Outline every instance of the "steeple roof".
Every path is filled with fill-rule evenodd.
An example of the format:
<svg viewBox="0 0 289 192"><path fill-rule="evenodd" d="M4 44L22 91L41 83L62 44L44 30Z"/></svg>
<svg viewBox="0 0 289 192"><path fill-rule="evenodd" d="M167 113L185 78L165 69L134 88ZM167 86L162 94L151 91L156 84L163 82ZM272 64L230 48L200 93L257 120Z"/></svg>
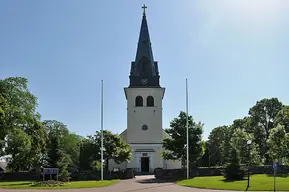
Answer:
<svg viewBox="0 0 289 192"><path fill-rule="evenodd" d="M151 44L148 27L146 16L146 14L144 11L143 15L142 20L139 37L137 50L136 54L135 63L139 63L142 58L145 57L149 60L149 63L148 63L154 70L154 62L152 50Z"/></svg>
<svg viewBox="0 0 289 192"><path fill-rule="evenodd" d="M135 61L133 61L131 65L130 80L130 86L159 86L159 77L158 66L156 61L154 61L153 55L150 38L147 21L146 16L145 8L148 8L144 5L142 8L144 9L142 17L142 19L138 43L136 54ZM149 83L141 83L142 78L143 79L147 79L143 81Z"/></svg>

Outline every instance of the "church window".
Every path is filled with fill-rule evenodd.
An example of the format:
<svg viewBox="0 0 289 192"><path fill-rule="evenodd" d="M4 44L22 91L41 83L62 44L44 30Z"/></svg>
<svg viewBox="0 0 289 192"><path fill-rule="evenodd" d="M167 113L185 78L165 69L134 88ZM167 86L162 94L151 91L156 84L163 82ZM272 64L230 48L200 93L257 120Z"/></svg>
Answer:
<svg viewBox="0 0 289 192"><path fill-rule="evenodd" d="M147 106L154 106L154 98L152 96L148 96L147 99Z"/></svg>
<svg viewBox="0 0 289 192"><path fill-rule="evenodd" d="M149 128L148 127L147 125L143 125L142 128L143 131L145 131Z"/></svg>
<svg viewBox="0 0 289 192"><path fill-rule="evenodd" d="M141 96L137 96L135 100L135 106L143 106L143 98Z"/></svg>

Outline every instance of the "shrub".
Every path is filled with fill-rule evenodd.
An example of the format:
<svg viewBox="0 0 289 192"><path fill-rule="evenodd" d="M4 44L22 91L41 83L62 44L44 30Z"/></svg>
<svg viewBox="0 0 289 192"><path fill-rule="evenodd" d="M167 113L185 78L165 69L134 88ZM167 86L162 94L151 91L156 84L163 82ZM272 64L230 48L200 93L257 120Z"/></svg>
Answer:
<svg viewBox="0 0 289 192"><path fill-rule="evenodd" d="M70 177L71 173L66 169L62 170L61 170L59 175L59 179L62 181L68 181L72 178Z"/></svg>
<svg viewBox="0 0 289 192"><path fill-rule="evenodd" d="M246 172L242 166L241 167L239 155L236 149L234 148L232 148L230 154L229 161L225 168L224 172L225 172L224 176L226 179L227 180L240 180L244 179L245 174Z"/></svg>
<svg viewBox="0 0 289 192"><path fill-rule="evenodd" d="M67 183L60 181L53 180L50 180L46 181L36 182L32 183L32 185L30 186L35 187L54 187L67 185L69 183Z"/></svg>

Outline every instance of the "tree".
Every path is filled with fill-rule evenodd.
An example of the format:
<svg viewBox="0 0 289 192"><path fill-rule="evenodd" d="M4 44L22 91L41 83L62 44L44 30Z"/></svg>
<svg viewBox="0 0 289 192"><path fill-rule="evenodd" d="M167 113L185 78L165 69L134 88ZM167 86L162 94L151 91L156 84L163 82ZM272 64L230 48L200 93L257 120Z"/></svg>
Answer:
<svg viewBox="0 0 289 192"><path fill-rule="evenodd" d="M5 110L4 112L7 102L4 96L5 90L5 85L3 81L4 80L0 80L0 124L1 128L3 126L2 122L3 124L3 119L5 115Z"/></svg>
<svg viewBox="0 0 289 192"><path fill-rule="evenodd" d="M68 166L72 164L71 156L70 156L65 152L64 139L69 133L69 132L66 126L62 123L55 120L47 120L43 122L43 124L47 129L48 134L47 147L47 166L58 168L59 168L59 173L60 179L65 181L69 179L70 178L70 174L68 168L70 167Z"/></svg>
<svg viewBox="0 0 289 192"><path fill-rule="evenodd" d="M5 114L6 114L5 117L4 121L5 123L3 127L6 131L11 130L16 127L18 127L25 128L29 126L35 114L35 110L37 106L37 98L31 93L30 92L27 85L27 79L22 77L11 77L6 79L2 80L2 82L4 89L4 93L1 93L5 96L4 97L7 102L7 106Z"/></svg>
<svg viewBox="0 0 289 192"><path fill-rule="evenodd" d="M287 133L286 132L284 126L283 126L279 124L277 127L270 130L270 135L267 141L269 147L268 154L272 161L283 161L281 160L285 157L288 147L288 140L289 134Z"/></svg>
<svg viewBox="0 0 289 192"><path fill-rule="evenodd" d="M227 180L241 180L243 179L245 175L245 171L243 167L242 167L240 162L239 155L236 149L232 147L230 151L229 163L227 163L227 164L224 171L225 172L224 176L226 179Z"/></svg>
<svg viewBox="0 0 289 192"><path fill-rule="evenodd" d="M199 161L199 166L206 167L211 167L209 166L214 165L216 164L212 164L211 161L211 159L213 158L209 157L213 155L210 155L208 141L203 141L204 143L204 149L205 147L204 153L202 157Z"/></svg>
<svg viewBox="0 0 289 192"><path fill-rule="evenodd" d="M4 80L0 80L0 128L1 126L0 133L0 155L1 157L4 153L3 149L5 145L5 143L4 139L7 133L5 127L5 121L4 123L5 117L5 112L7 105L7 101L6 101L4 93L5 93L5 85L3 81Z"/></svg>
<svg viewBox="0 0 289 192"><path fill-rule="evenodd" d="M231 126L228 126L226 133L226 136L224 140L223 147L223 151L224 163L222 164L229 162L230 158L228 157L230 157L230 153L232 146L231 139L234 133L235 129L235 126L234 128L231 124Z"/></svg>
<svg viewBox="0 0 289 192"><path fill-rule="evenodd" d="M39 170L42 165L43 165L46 152L46 151L47 131L40 121L40 115L34 116L33 123L30 124L32 125L28 127L23 131L26 133L31 137L31 150L29 154L30 164L30 165L29 169L34 168Z"/></svg>
<svg viewBox="0 0 289 192"><path fill-rule="evenodd" d="M92 168L91 166L93 162L99 160L99 157L100 149L98 145L96 147L95 142L92 136L89 136L89 137L82 140L80 144L79 164L79 169L82 170L91 170Z"/></svg>
<svg viewBox="0 0 289 192"><path fill-rule="evenodd" d="M165 130L169 137L163 140L163 148L166 150L162 153L164 158L174 160L181 159L183 167L185 167L186 157L186 130L187 132L186 125L186 113L181 111L178 117L173 119L170 124L170 128ZM189 160L190 164L193 164L204 155L204 144L202 141L203 125L201 122L195 123L192 116L188 116L189 136L189 155L190 153Z"/></svg>
<svg viewBox="0 0 289 192"><path fill-rule="evenodd" d="M91 167L93 171L99 171L101 168L101 161L100 160L96 160L91 163Z"/></svg>
<svg viewBox="0 0 289 192"><path fill-rule="evenodd" d="M246 133L245 131L238 128L234 132L231 139L231 145L237 152L240 159L240 162L245 164L246 162L247 164L250 159L250 163L256 165L260 165L261 163L260 159L259 150L258 144L256 144L253 134ZM247 141L250 140L252 141L251 145L252 146L248 146ZM250 158L249 160L248 153L250 151Z"/></svg>
<svg viewBox="0 0 289 192"><path fill-rule="evenodd" d="M207 144L209 163L209 167L212 163L212 165L216 165L217 163L222 164L225 160L225 142L226 138L229 133L229 127L227 126L221 126L214 128L211 132L208 138Z"/></svg>
<svg viewBox="0 0 289 192"><path fill-rule="evenodd" d="M29 171L35 164L36 166L38 160L45 149L45 145L44 130L39 122L40 120L40 115L35 112L37 105L37 99L29 90L27 84L28 82L26 78L20 77L10 77L0 81L0 106L2 111L0 118L0 127L1 125L0 134L0 147L2 151L0 155L12 155L15 159L17 154L13 154L16 150L12 150L7 141L7 137L15 130L17 130L16 133L22 135L26 138L24 133L30 136L31 142L31 149L26 156L30 160L26 167ZM14 142L13 146L21 148L26 146L16 146L14 145L20 142ZM12 140L9 140L10 144L12 144ZM22 170L25 167L21 167Z"/></svg>
<svg viewBox="0 0 289 192"><path fill-rule="evenodd" d="M70 156L71 162L68 167L70 169L68 170L74 171L78 169L79 167L79 166L80 146L81 142L84 138L74 133L69 133L62 138L63 145L63 149L64 153L65 153Z"/></svg>
<svg viewBox="0 0 289 192"><path fill-rule="evenodd" d="M105 169L108 173L109 167L109 160L111 159L115 161L117 164L122 163L128 161L132 158L132 150L129 144L121 138L118 134L114 134L110 131L104 130L103 133L103 137L104 141L103 143L104 149L104 153L103 158L105 162ZM89 136L90 142L93 143L93 149L98 149L93 152L89 158L91 162L102 159L101 158L100 154L101 142L101 131L96 131L96 134L93 136ZM92 146L87 145L90 147Z"/></svg>
<svg viewBox="0 0 289 192"><path fill-rule="evenodd" d="M48 151L47 156L48 164L51 166L56 166L54 167L60 166L63 170L67 170L66 169L70 172L78 170L79 166L80 147L81 143L84 138L74 133L70 133L66 125L61 122L54 120L47 120L43 122L43 123L47 130L48 134L48 140L47 138L48 147L47 145Z"/></svg>
<svg viewBox="0 0 289 192"><path fill-rule="evenodd" d="M257 131L260 135L264 134L264 138L259 137L261 138L257 139L261 142L258 145L263 146L261 152L262 152L261 156L265 156L266 160L266 163L269 163L268 160L269 157L267 155L268 147L266 141L269 137L270 130L274 127L274 125L275 119L279 111L282 109L283 105L277 98L273 98L269 99L263 99L257 102L253 107L249 109L249 114L250 116L257 126L255 128L260 129Z"/></svg>
<svg viewBox="0 0 289 192"><path fill-rule="evenodd" d="M31 153L32 145L31 137L27 134L21 129L19 128L15 128L14 130L10 130L7 137L7 145L6 149L5 149L7 153L12 155L12 156L8 161L8 166L11 170L16 171L23 170L27 170L30 164L30 158L29 154Z"/></svg>
<svg viewBox="0 0 289 192"><path fill-rule="evenodd" d="M256 122L262 125L264 129L266 134L266 138L270 137L269 136L269 132L274 126L274 121L276 116L283 106L282 102L281 102L276 98L272 98L270 99L262 99L261 101L257 101L256 105L249 109L249 113L255 122Z"/></svg>
<svg viewBox="0 0 289 192"><path fill-rule="evenodd" d="M278 124L283 125L287 133L289 133L289 106L284 106L277 114L275 118L274 125L274 127L277 127Z"/></svg>

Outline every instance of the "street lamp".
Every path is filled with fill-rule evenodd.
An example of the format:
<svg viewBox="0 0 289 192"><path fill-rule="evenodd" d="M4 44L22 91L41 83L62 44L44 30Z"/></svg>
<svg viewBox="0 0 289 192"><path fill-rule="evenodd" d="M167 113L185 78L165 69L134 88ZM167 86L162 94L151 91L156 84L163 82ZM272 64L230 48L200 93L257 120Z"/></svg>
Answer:
<svg viewBox="0 0 289 192"><path fill-rule="evenodd" d="M248 150L248 176L247 189L250 185L250 168L249 170L250 166L250 158L251 160L250 152L251 154L250 150L251 148L250 147L252 143L252 140L247 140Z"/></svg>

